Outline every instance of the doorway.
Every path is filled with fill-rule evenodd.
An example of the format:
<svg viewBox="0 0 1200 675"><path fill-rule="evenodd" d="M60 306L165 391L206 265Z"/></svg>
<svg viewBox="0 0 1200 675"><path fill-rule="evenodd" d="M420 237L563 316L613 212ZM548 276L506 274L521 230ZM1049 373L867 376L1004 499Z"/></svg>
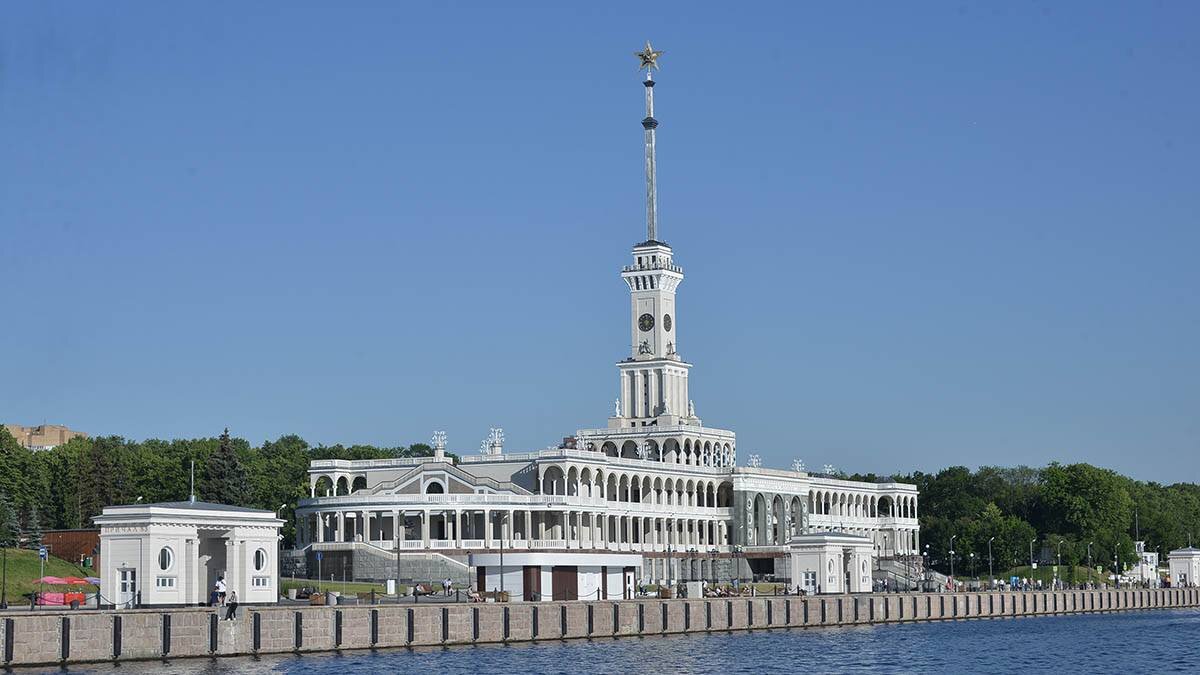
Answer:
<svg viewBox="0 0 1200 675"><path fill-rule="evenodd" d="M137 597L137 570L134 568L121 568L119 571L118 584L118 596L116 599L119 607L130 608L134 607Z"/></svg>
<svg viewBox="0 0 1200 675"><path fill-rule="evenodd" d="M574 566L552 566L552 587L553 601L572 601L578 599L578 568Z"/></svg>

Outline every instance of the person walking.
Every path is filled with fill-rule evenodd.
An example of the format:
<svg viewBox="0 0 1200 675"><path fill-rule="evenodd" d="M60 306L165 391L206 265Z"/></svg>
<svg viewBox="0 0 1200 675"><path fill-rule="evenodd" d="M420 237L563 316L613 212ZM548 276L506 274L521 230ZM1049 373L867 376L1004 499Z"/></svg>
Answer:
<svg viewBox="0 0 1200 675"><path fill-rule="evenodd" d="M238 605L238 600L236 591L234 591L229 594L227 602L227 607L228 607L225 619L227 621L231 621L236 619L236 612Z"/></svg>
<svg viewBox="0 0 1200 675"><path fill-rule="evenodd" d="M218 597L218 602L222 605L226 604L226 594L227 588L223 576L219 576L215 586Z"/></svg>
<svg viewBox="0 0 1200 675"><path fill-rule="evenodd" d="M447 577L442 583L444 593L447 597L451 594L452 582L451 578Z"/></svg>

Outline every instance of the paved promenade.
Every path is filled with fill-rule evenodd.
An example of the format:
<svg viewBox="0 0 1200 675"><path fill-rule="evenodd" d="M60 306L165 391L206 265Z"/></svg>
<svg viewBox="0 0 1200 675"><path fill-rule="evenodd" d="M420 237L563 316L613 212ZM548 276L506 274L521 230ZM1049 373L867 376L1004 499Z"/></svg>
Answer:
<svg viewBox="0 0 1200 675"><path fill-rule="evenodd" d="M670 633L816 627L872 623L987 618L1120 611L1133 609L1200 606L1200 588L920 594L885 594L719 598L710 599L524 603L376 605L325 607L243 607L237 621L220 621L212 609L35 612L1 614L0 652L9 666L320 651L652 635Z"/></svg>

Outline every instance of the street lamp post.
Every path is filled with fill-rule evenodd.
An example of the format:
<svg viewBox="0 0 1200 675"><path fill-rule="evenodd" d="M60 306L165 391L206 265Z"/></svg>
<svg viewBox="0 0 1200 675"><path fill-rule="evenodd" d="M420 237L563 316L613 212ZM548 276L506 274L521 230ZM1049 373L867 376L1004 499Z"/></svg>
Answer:
<svg viewBox="0 0 1200 675"><path fill-rule="evenodd" d="M401 593L400 592L401 566L401 543L404 539L406 531L402 516L395 519L393 530L394 546L396 558L396 579L395 584L396 600L396 604L400 604ZM481 593L485 589L479 589Z"/></svg>
<svg viewBox="0 0 1200 675"><path fill-rule="evenodd" d="M668 542L667 547L667 556L668 562L666 574L667 580L667 587L672 588L673 564L673 548L672 543Z"/></svg>
<svg viewBox="0 0 1200 675"><path fill-rule="evenodd" d="M972 551L970 554L971 576L973 580L976 578L975 572L975 553Z"/></svg>
<svg viewBox="0 0 1200 675"><path fill-rule="evenodd" d="M505 523L507 516L507 512L500 512L500 531L499 556L500 593L502 598L505 591L504 586L504 563L503 559L504 551L504 543Z"/></svg>
<svg viewBox="0 0 1200 675"><path fill-rule="evenodd" d="M952 535L950 542L949 552L950 560L950 572L951 582L954 583L954 559L955 555L954 546L954 542L958 535Z"/></svg>
<svg viewBox="0 0 1200 675"><path fill-rule="evenodd" d="M1061 568L1061 547L1064 541L1060 539L1057 545L1057 560L1054 578L1055 578L1055 588L1057 589L1059 586L1060 573L1059 568Z"/></svg>
<svg viewBox="0 0 1200 675"><path fill-rule="evenodd" d="M1095 542L1089 542L1087 546L1088 568L1088 585L1091 589L1092 581L1092 557L1091 548Z"/></svg>
<svg viewBox="0 0 1200 675"><path fill-rule="evenodd" d="M988 539L988 552L989 574L989 589L995 586L993 566L992 543L995 538L994 536Z"/></svg>
<svg viewBox="0 0 1200 675"><path fill-rule="evenodd" d="M929 581L930 546L927 542L924 547L923 556L922 590L928 592L929 588L928 579Z"/></svg>
<svg viewBox="0 0 1200 675"><path fill-rule="evenodd" d="M1036 539L1029 541L1029 555L1031 571L1031 579L1032 577L1032 571L1035 567L1033 552L1033 546L1036 541Z"/></svg>

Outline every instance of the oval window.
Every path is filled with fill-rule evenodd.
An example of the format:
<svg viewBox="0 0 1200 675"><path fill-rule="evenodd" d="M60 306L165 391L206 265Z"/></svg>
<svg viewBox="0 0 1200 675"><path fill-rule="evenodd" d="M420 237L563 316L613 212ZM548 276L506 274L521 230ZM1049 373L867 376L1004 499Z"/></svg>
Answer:
<svg viewBox="0 0 1200 675"><path fill-rule="evenodd" d="M862 568L862 572L865 574L867 571L867 564L864 560L861 565Z"/></svg>
<svg viewBox="0 0 1200 675"><path fill-rule="evenodd" d="M173 562L173 551L168 547L163 547L160 551L158 557L158 563L162 571L169 570Z"/></svg>
<svg viewBox="0 0 1200 675"><path fill-rule="evenodd" d="M832 573L834 569L834 564L832 560L828 560L828 570L831 574Z"/></svg>
<svg viewBox="0 0 1200 675"><path fill-rule="evenodd" d="M254 567L256 571L261 571L266 567L267 561L267 553L262 549L255 550L254 559Z"/></svg>

